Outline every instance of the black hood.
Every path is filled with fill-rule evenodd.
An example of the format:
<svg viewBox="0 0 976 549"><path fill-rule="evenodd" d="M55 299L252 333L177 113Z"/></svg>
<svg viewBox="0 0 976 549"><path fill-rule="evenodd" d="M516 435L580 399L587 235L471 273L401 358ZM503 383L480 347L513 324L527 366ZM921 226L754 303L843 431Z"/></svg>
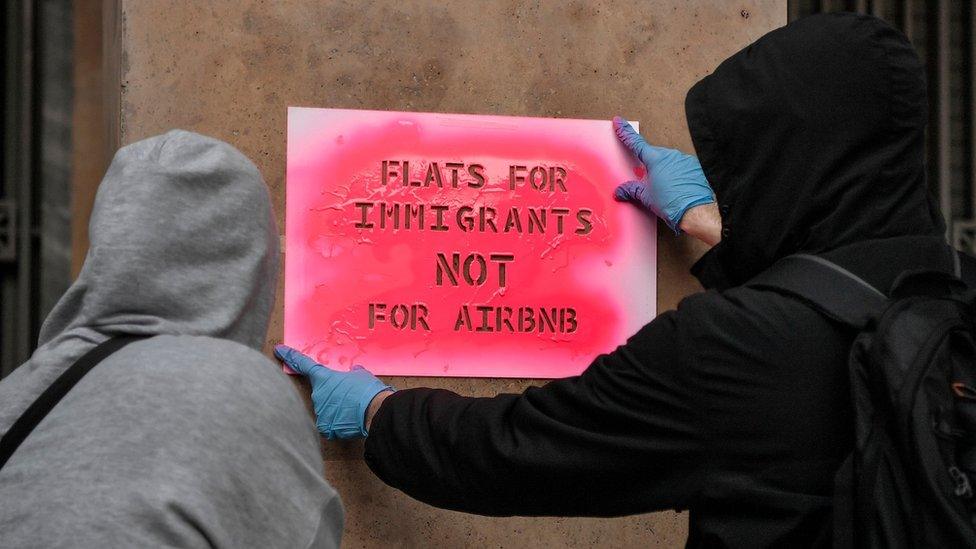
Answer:
<svg viewBox="0 0 976 549"><path fill-rule="evenodd" d="M876 17L851 14L829 14L807 17L769 33L722 63L714 72L693 86L686 97L686 112L693 142L706 176L715 191L723 221L723 239L693 269L705 285L727 287L742 284L784 256L799 252L824 253L853 243L909 236L943 238L945 225L926 186L924 160L924 129L927 118L926 86L922 64L905 36Z"/></svg>

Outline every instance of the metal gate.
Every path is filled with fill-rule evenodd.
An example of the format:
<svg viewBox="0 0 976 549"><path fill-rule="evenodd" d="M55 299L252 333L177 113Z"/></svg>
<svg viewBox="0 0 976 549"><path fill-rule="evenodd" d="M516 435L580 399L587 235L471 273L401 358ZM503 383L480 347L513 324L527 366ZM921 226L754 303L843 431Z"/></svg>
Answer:
<svg viewBox="0 0 976 549"><path fill-rule="evenodd" d="M71 37L71 3L55 0L9 0L4 3L0 26L3 48L3 106L0 122L2 145L0 157L0 377L28 358L36 342L41 321L67 286L70 272L70 229L69 224L70 188Z"/></svg>

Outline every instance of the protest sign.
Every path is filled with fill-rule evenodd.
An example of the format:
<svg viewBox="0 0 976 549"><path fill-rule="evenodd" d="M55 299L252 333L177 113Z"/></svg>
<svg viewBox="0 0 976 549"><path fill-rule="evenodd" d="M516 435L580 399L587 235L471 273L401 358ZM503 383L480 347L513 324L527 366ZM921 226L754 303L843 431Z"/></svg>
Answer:
<svg viewBox="0 0 976 549"><path fill-rule="evenodd" d="M641 177L644 169L617 141L609 121L325 109L291 108L288 115L286 223L285 342L330 367L344 369L359 363L378 375L558 378L578 374L600 353L608 352L653 318L655 312L656 244L654 220L631 205L613 201L613 188L620 182Z"/></svg>

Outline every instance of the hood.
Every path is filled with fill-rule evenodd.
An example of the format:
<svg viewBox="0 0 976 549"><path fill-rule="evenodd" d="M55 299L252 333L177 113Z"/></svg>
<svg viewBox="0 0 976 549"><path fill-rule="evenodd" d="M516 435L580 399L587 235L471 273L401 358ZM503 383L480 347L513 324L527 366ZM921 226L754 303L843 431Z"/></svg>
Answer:
<svg viewBox="0 0 976 549"><path fill-rule="evenodd" d="M258 350L262 347L274 299L278 266L278 240L267 188L258 170L244 155L226 143L186 131L176 130L123 147L115 156L97 192L89 226L90 248L79 276L47 318L41 329L38 354L69 340L80 339L96 343L114 334L171 335L203 335L233 340Z"/></svg>
<svg viewBox="0 0 976 549"><path fill-rule="evenodd" d="M794 253L824 253L850 244L908 236L944 238L945 225L925 182L924 131L928 113L923 65L905 36L876 17L851 14L825 14L805 18L769 33L722 63L714 72L694 85L686 96L686 112L692 139L706 176L716 194L723 225L722 241L705 255L694 270L706 286L727 287L742 284L781 258Z"/></svg>
<svg viewBox="0 0 976 549"><path fill-rule="evenodd" d="M96 345L117 334L211 336L235 341L258 350L262 347L273 303L278 269L278 238L267 189L256 167L234 147L220 141L185 131L176 130L123 147L117 152L97 192L89 226L90 248L79 276L51 312L42 327L38 347L31 359L0 382L0 432L5 432L22 411L71 364Z"/></svg>

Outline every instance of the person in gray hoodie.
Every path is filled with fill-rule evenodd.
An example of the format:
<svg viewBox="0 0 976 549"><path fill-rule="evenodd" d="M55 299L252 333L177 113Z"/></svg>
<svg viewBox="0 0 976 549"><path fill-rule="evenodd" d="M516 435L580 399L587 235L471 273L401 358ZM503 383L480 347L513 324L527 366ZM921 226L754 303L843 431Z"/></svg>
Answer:
<svg viewBox="0 0 976 549"><path fill-rule="evenodd" d="M278 239L267 190L256 167L236 149L220 141L184 131L173 131L124 147L116 155L98 191L90 224L91 246L80 275L46 319L33 357L0 383L0 433L6 433L27 407L79 357L116 334L149 335L109 356L78 383L25 440L0 471L0 547L333 547L339 544L344 514L339 497L324 479L316 429L299 395L277 366L260 353L274 299L278 266Z"/></svg>

